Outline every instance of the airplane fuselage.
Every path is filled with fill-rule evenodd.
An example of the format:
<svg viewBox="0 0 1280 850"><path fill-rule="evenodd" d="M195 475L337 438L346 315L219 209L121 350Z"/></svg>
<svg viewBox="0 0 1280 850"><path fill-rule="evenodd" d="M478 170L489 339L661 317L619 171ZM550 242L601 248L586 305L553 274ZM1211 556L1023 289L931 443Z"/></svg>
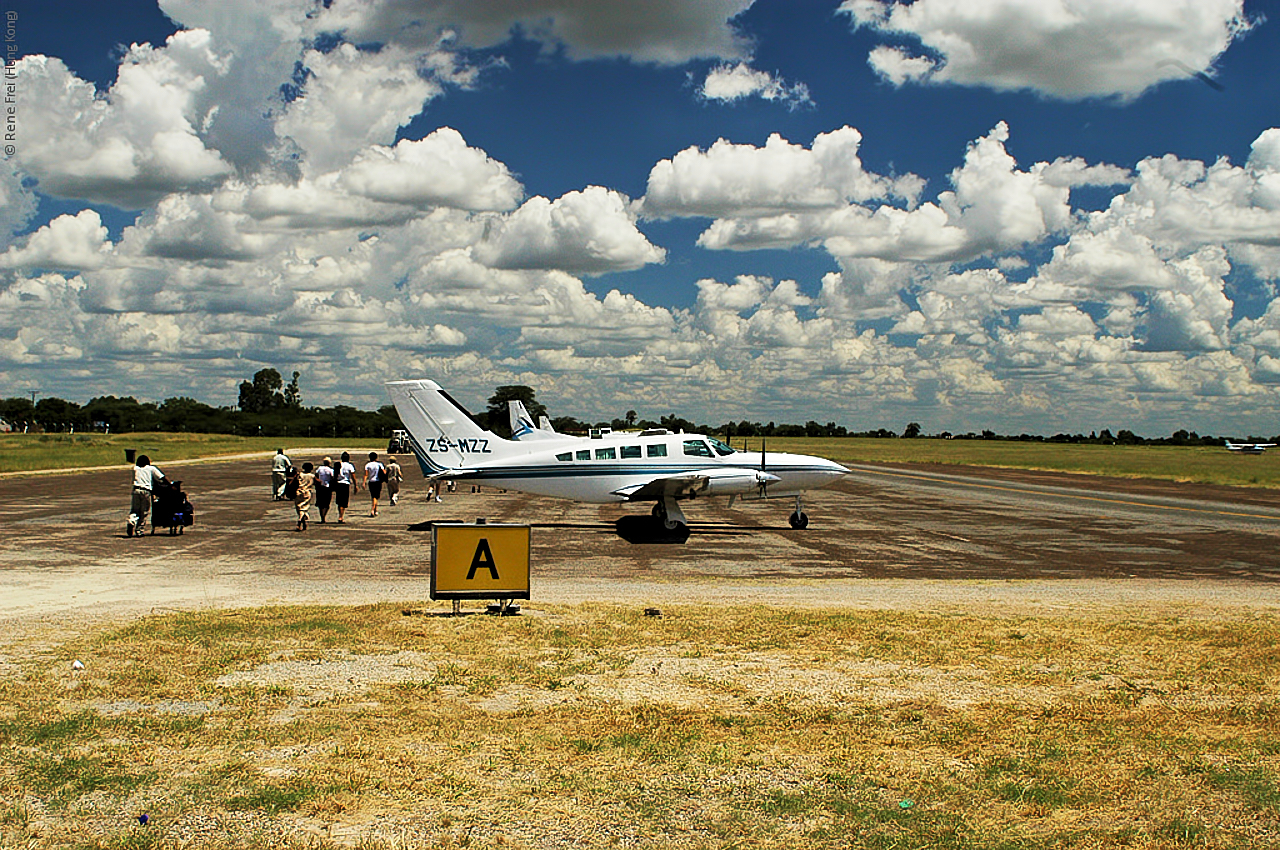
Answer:
<svg viewBox="0 0 1280 850"><path fill-rule="evenodd" d="M488 440L438 438L417 446L425 474L432 475L448 471L452 479L547 496L601 503L629 501L641 487L656 478L686 475L705 479L703 486L678 493L677 498L730 495L745 499L793 495L829 484L847 472L843 466L821 458L777 452L760 453L733 450L716 440L697 434L647 434L613 433L597 439L568 436L521 445L524 451L514 455L509 448L501 459L487 460L493 452Z"/></svg>

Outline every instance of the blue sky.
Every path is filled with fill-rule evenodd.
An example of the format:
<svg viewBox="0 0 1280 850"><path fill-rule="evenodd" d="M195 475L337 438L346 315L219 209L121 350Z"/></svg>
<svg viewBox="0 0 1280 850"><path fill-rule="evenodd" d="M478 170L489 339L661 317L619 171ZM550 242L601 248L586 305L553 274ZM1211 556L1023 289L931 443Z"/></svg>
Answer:
<svg viewBox="0 0 1280 850"><path fill-rule="evenodd" d="M1098 0L915 0L662 0L646 3L236 0L99 3L0 3L18 49L8 71L17 96L16 141L0 176L0 394L191 396L216 404L234 403L236 385L262 366L301 371L304 402L378 406L384 379L432 376L476 407L500 384L529 383L554 411L587 418L672 413L714 423L735 419L835 421L854 428L1060 432L1128 428L1154 437L1181 428L1236 435L1280 433L1280 306L1275 305L1280 250L1280 75L1274 71L1280 3L1231 0L1120 4Z"/></svg>

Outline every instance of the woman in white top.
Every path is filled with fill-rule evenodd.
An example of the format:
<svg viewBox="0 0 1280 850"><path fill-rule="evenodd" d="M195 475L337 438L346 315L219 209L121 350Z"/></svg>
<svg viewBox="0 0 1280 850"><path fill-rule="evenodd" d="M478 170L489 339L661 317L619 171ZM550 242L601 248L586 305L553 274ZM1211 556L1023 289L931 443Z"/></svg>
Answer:
<svg viewBox="0 0 1280 850"><path fill-rule="evenodd" d="M339 523L344 523L352 491L359 492L359 481L355 467L350 461L350 453L345 451L341 454L341 460L335 472L334 491L334 498L339 510Z"/></svg>
<svg viewBox="0 0 1280 850"><path fill-rule="evenodd" d="M365 484L369 492L371 500L371 509L370 516L375 518L378 514L378 502L383 484L386 478L386 470L383 464L377 460L377 452L371 451L368 455L368 461L364 468L365 473L364 478Z"/></svg>

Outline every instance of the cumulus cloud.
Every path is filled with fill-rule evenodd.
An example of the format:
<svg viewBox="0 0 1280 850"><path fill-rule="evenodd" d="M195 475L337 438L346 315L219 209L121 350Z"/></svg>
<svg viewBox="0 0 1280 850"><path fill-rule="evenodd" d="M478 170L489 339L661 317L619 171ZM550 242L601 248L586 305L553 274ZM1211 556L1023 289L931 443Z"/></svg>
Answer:
<svg viewBox="0 0 1280 850"><path fill-rule="evenodd" d="M733 102L750 97L759 97L765 100L782 102L791 109L813 104L808 89L803 83L788 84L768 73L754 69L744 62L733 64L720 64L711 69L697 92L703 99Z"/></svg>
<svg viewBox="0 0 1280 850"><path fill-rule="evenodd" d="M1244 0L1170 0L1154 3L1116 3L1109 0L982 0L961 3L950 0L915 0L912 4L890 0L845 0L840 9L856 28L864 27L894 38L918 41L923 51L913 52L899 45L880 45L873 49L868 60L874 70L894 85L913 83L983 86L999 90L1028 90L1065 99L1108 97L1132 98L1165 81L1187 77L1179 65L1212 75L1215 60L1253 25L1244 11Z"/></svg>
<svg viewBox="0 0 1280 850"><path fill-rule="evenodd" d="M180 193L166 197L149 213L141 217L138 224L126 229L121 246L142 255L197 262L212 261L247 260L267 254L278 242L272 235L255 232L246 215L216 208L211 197Z"/></svg>
<svg viewBox="0 0 1280 850"><path fill-rule="evenodd" d="M771 161L769 146L733 151L740 163L721 156L719 171L703 167L703 160L716 161L715 149L700 158L695 150L683 163L661 162L650 175L650 189L655 209L719 215L698 240L704 248L740 250L819 243L839 259L872 257L890 261L943 262L972 259L985 254L1006 251L1066 229L1071 221L1070 186L1124 180L1123 170L1107 166L1088 166L1077 160L1041 163L1023 172L1005 147L1010 131L1002 121L988 135L970 144L963 166L951 172L952 189L919 206L863 205L845 202L892 194L907 194L912 202L921 183L910 175L893 181L863 172L852 152L860 136L846 127L843 146L823 144L823 154L834 148L841 156L820 156L818 139L810 158L786 149L791 161L804 164L809 173L774 168L769 189L751 194L740 186L756 187L751 180L732 181L733 165L751 177L746 165ZM700 189L704 183L718 188L708 177L719 177L735 191L717 193ZM694 204L700 195L720 203ZM832 191L833 185L851 187Z"/></svg>
<svg viewBox="0 0 1280 850"><path fill-rule="evenodd" d="M67 270L85 270L102 268L111 257L113 246L108 237L108 232L98 213L92 210L85 210L76 215L61 215L31 235L22 246L12 248L0 257L0 267L13 268Z"/></svg>
<svg viewBox="0 0 1280 850"><path fill-rule="evenodd" d="M504 165L489 158L483 151L468 146L460 133L448 127L437 130L420 140L403 140L390 148L379 145L364 149L338 179L349 192L378 201L407 204L417 207L443 206L474 211L509 211L517 206L523 193L522 188Z"/></svg>
<svg viewBox="0 0 1280 850"><path fill-rule="evenodd" d="M174 33L162 49L140 44L132 46L109 93L103 95L71 73L59 59L36 55L17 61L14 72L24 97L42 107L26 111L19 127L17 165L37 180L40 191L61 197L103 202L137 209L171 192L211 186L233 171L231 165L202 139L200 129L214 106L201 97L210 80L225 72L227 60L211 51L209 32L196 30Z"/></svg>
<svg viewBox="0 0 1280 850"><path fill-rule="evenodd" d="M776 133L770 136L763 147L730 143L722 138L705 151L692 147L656 164L651 170L643 203L646 214L657 216L763 216L777 213L840 208L851 202L894 196L913 200L923 183L913 176L892 180L865 171L857 153L863 137L856 129L847 126L815 137L810 148L792 144Z"/></svg>
<svg viewBox="0 0 1280 850"><path fill-rule="evenodd" d="M491 232L475 249L475 258L487 266L504 269L560 269L577 274L598 274L609 271L629 270L665 260L665 251L651 244L636 227L636 218L625 195L597 186L592 186L580 191L571 192L554 201L539 197L530 198L518 209L496 224Z"/></svg>
<svg viewBox="0 0 1280 850"><path fill-rule="evenodd" d="M414 53L391 45L375 52L359 50L353 44L343 43L331 52L309 51L301 59L308 75L301 96L289 104L285 113L276 123L276 132L294 141L302 149L304 169L313 174L334 171L348 164L357 151L371 144L384 144L393 141L397 129L407 123L422 110L425 103L444 92L441 84L419 72L419 57Z"/></svg>

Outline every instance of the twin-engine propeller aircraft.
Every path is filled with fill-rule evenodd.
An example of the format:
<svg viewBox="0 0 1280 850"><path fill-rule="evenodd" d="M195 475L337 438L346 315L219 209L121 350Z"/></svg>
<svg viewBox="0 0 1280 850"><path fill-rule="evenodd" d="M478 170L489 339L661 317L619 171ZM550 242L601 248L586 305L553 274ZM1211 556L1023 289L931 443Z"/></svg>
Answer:
<svg viewBox="0 0 1280 850"><path fill-rule="evenodd" d="M541 432L532 439L506 440L479 426L469 413L431 379L387 382L387 390L410 437L410 445L427 478L464 480L522 492L587 502L655 502L653 513L669 532L687 531L687 522L678 502L706 496L729 496L731 506L734 500L795 497L795 508L789 519L793 528L806 528L809 518L803 511L802 492L830 484L849 472L845 467L824 458L796 454L737 451L711 437L655 429L637 433L617 432L594 438L572 436L533 427L525 412L520 430Z"/></svg>
<svg viewBox="0 0 1280 850"><path fill-rule="evenodd" d="M1276 443L1234 443L1230 441L1225 441L1226 448L1231 451L1247 454L1261 454L1268 448L1275 447Z"/></svg>

